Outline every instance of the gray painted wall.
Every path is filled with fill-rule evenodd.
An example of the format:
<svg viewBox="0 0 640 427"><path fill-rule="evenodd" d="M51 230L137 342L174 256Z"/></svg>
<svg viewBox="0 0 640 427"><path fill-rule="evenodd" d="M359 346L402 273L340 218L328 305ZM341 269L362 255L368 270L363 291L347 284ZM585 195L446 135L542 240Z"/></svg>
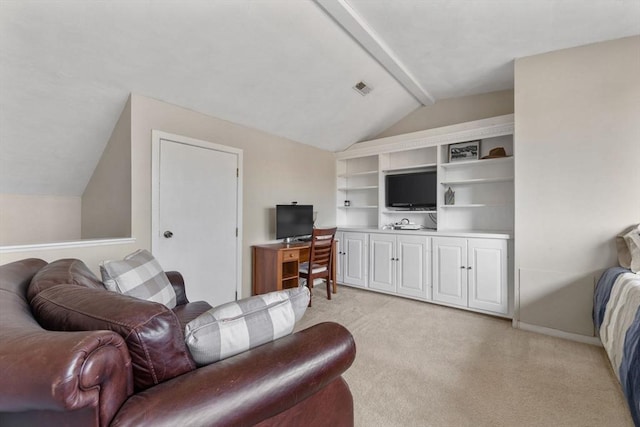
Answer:
<svg viewBox="0 0 640 427"><path fill-rule="evenodd" d="M640 37L632 37L527 57L515 61L515 229L516 295L519 299L519 322L587 336L594 334L591 317L594 283L604 269L617 264L614 237L626 227L640 220Z"/></svg>

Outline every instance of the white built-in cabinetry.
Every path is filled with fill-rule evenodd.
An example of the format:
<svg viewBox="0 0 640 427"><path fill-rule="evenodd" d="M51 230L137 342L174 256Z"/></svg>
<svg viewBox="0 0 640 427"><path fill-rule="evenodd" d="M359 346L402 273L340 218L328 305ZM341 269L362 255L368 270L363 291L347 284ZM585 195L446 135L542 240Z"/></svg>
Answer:
<svg viewBox="0 0 640 427"><path fill-rule="evenodd" d="M513 114L359 143L337 155L337 223L340 230L336 237L339 241L336 262L339 283L396 295L508 317L512 314L512 249L514 220L514 175ZM391 209L385 206L385 175L437 170L437 208L432 211L415 211ZM492 148L503 147L508 157L449 162L450 144L480 139L480 157L487 156ZM392 226L406 218L409 222L423 226L421 230L391 230ZM445 205L444 194L450 187L455 193L455 204Z"/></svg>
<svg viewBox="0 0 640 427"><path fill-rule="evenodd" d="M508 268L508 245L506 240L451 237L433 237L433 290L432 295L433 301L462 307L466 307L505 315L509 313Z"/></svg>
<svg viewBox="0 0 640 427"><path fill-rule="evenodd" d="M400 235L385 233L371 233L369 239L369 258L370 272L367 286L371 289L407 296L425 299L429 297L430 272L429 237L420 235Z"/></svg>
<svg viewBox="0 0 640 427"><path fill-rule="evenodd" d="M337 246L336 265L336 278L338 282L352 286L363 287L367 287L367 262L368 234L360 232L343 232L341 231L336 233Z"/></svg>

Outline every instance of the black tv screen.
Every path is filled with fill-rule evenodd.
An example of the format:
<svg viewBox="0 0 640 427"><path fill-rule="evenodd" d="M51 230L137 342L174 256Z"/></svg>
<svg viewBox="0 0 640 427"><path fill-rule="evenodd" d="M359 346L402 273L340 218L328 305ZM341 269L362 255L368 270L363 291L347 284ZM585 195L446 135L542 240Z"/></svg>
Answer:
<svg viewBox="0 0 640 427"><path fill-rule="evenodd" d="M297 237L311 235L313 230L313 205L276 205L276 239L281 239Z"/></svg>
<svg viewBox="0 0 640 427"><path fill-rule="evenodd" d="M436 171L430 171L428 172L422 172L391 175L386 175L386 207L416 209L435 208L437 204L437 180Z"/></svg>

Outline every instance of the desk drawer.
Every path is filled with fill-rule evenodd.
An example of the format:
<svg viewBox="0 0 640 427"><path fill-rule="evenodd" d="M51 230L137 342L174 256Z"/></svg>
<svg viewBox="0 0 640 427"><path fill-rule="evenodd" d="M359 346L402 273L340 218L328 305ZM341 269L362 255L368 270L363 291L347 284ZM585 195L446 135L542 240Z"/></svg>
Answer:
<svg viewBox="0 0 640 427"><path fill-rule="evenodd" d="M296 250L287 250L283 251L283 262L294 261L298 261L299 259L299 250L295 249Z"/></svg>

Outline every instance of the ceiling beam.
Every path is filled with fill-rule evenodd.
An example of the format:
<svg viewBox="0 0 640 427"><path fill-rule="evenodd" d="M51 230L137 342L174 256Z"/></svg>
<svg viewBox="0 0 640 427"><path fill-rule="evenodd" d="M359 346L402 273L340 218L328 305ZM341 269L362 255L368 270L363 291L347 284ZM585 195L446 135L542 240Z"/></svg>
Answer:
<svg viewBox="0 0 640 427"><path fill-rule="evenodd" d="M413 96L423 105L430 105L436 101L417 81L392 51L367 23L347 2L347 0L315 0L315 2L349 34L375 59Z"/></svg>

